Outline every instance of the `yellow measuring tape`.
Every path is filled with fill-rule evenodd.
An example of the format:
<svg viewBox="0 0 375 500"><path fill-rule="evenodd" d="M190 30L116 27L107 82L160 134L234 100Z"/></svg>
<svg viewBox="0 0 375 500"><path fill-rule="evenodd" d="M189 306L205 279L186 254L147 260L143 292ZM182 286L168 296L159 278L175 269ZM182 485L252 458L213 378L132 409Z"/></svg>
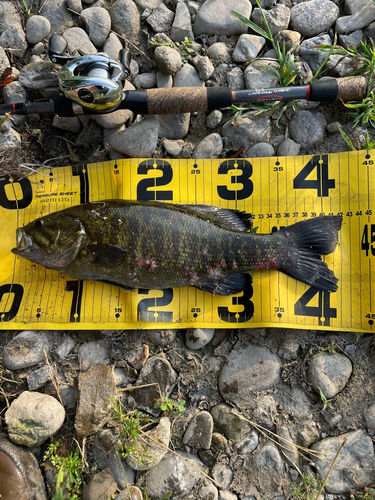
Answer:
<svg viewBox="0 0 375 500"><path fill-rule="evenodd" d="M225 328L270 326L355 331L373 331L375 318L375 281L373 272L375 252L375 153L370 150L347 153L292 157L216 160L148 159L144 160L132 159L39 171L30 177L17 181L7 176L0 177L0 328L5 329L110 329L216 327ZM15 235L16 228L46 214L84 202L118 198L167 201L179 204L206 204L249 212L259 233L269 233L301 220L326 215L343 215L343 223L339 244L335 252L324 259L339 279L337 293L319 291L281 273L269 270L249 273L245 292L230 296L218 296L192 288L179 288L148 291L141 288L132 293L110 285L76 280L13 255L10 250L16 246Z"/></svg>

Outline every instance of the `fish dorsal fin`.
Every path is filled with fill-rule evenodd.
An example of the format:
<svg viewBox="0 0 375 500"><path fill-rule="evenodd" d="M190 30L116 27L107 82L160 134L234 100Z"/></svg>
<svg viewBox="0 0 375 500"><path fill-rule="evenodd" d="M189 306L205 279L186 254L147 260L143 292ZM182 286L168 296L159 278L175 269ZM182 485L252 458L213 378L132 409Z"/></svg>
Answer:
<svg viewBox="0 0 375 500"><path fill-rule="evenodd" d="M250 219L250 214L245 212L208 205L182 205L185 207L198 213L211 223L221 228L229 231L242 232L250 231L252 227L252 223Z"/></svg>

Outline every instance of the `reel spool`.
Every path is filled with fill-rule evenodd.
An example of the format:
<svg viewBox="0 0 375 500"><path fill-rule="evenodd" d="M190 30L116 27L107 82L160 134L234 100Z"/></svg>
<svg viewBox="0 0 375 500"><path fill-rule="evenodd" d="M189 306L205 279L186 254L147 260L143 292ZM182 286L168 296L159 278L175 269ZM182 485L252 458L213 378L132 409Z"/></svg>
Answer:
<svg viewBox="0 0 375 500"><path fill-rule="evenodd" d="M61 55L65 52L67 44L66 40L60 35L53 35L50 40L49 55L52 62L63 65L58 74L59 85L61 90L65 96L91 112L106 113L114 111L118 106L122 99L122 92L124 81L130 73L130 63L131 53L126 49L122 49L119 54L120 59L120 63L112 59L105 53L100 53L93 55L81 55L77 57L69 57Z"/></svg>

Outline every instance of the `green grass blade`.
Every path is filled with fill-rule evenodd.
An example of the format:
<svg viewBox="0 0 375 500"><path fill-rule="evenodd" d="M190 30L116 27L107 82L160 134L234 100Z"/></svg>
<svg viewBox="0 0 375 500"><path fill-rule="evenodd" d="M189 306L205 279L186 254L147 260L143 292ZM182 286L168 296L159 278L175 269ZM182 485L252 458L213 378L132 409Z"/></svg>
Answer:
<svg viewBox="0 0 375 500"><path fill-rule="evenodd" d="M342 128L339 129L341 135L345 141L348 146L350 150L351 151L355 151L355 149L350 139L346 133L344 132Z"/></svg>
<svg viewBox="0 0 375 500"><path fill-rule="evenodd" d="M269 34L256 24L255 23L244 16L234 11L231 11L235 16L243 22L254 31L258 33L261 36L269 40L272 40L272 35L270 38Z"/></svg>

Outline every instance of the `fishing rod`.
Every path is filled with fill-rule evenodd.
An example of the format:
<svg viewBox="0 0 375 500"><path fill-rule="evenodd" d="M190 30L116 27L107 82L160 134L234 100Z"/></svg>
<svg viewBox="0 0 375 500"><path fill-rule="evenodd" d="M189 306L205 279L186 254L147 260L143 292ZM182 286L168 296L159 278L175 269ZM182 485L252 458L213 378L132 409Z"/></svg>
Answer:
<svg viewBox="0 0 375 500"><path fill-rule="evenodd" d="M7 113L18 115L38 114L56 114L62 117L72 117L85 114L105 114L121 109L127 109L139 114L169 114L190 113L200 111L212 111L216 109L229 107L233 104L296 100L303 99L314 101L335 102L361 101L367 94L367 79L363 76L354 76L313 82L305 86L291 87L282 87L254 90L233 90L223 87L181 87L123 91L124 82L129 75L131 54L127 48L119 51L119 62L112 59L104 52L93 55L81 55L77 57L63 56L67 46L66 40L60 35L53 35L50 40L49 55L52 62L63 65L58 74L59 86L62 94L53 100L0 105L0 115Z"/></svg>

